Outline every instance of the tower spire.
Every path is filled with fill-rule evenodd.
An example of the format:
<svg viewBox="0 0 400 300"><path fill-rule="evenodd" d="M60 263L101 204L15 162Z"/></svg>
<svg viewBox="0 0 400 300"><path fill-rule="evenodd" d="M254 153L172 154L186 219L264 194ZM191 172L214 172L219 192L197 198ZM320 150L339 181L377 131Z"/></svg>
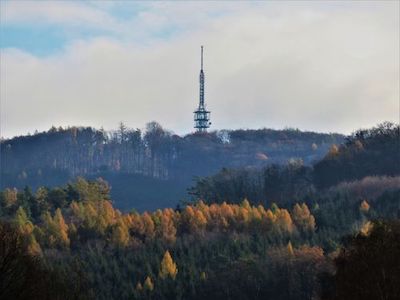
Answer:
<svg viewBox="0 0 400 300"><path fill-rule="evenodd" d="M205 79L203 69L203 46L201 46L201 67L199 79L200 87L199 100L199 109L202 108L204 108L204 91Z"/></svg>
<svg viewBox="0 0 400 300"><path fill-rule="evenodd" d="M201 67L199 79L200 86L199 95L199 104L198 108L194 113L195 128L196 128L198 132L204 132L210 127L211 123L210 121L209 123L210 117L210 112L205 109L204 93L205 79L203 68L203 46L201 46Z"/></svg>
<svg viewBox="0 0 400 300"><path fill-rule="evenodd" d="M203 70L203 46L201 46L201 70Z"/></svg>

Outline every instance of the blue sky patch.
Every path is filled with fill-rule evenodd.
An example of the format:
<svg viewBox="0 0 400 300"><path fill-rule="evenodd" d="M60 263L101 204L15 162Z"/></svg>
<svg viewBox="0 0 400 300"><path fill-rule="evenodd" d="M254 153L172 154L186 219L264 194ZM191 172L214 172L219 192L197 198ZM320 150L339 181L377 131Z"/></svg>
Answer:
<svg viewBox="0 0 400 300"><path fill-rule="evenodd" d="M39 27L37 26L30 28L23 26L1 26L0 31L0 44L1 48L17 48L38 56L45 56L57 52L64 46L67 41L65 38L64 29L57 27Z"/></svg>

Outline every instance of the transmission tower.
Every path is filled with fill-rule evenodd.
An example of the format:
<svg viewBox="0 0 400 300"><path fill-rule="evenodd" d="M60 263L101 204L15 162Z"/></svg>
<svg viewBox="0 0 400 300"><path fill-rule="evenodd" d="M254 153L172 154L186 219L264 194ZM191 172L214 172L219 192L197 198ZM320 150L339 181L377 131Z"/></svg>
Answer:
<svg viewBox="0 0 400 300"><path fill-rule="evenodd" d="M195 124L194 128L196 128L198 133L199 132L206 132L208 127L209 128L211 124L210 119L210 111L207 111L206 108L204 100L204 89L205 79L203 69L203 46L201 46L201 67L199 79L200 86L199 97L199 105L196 111L194 111L194 118Z"/></svg>

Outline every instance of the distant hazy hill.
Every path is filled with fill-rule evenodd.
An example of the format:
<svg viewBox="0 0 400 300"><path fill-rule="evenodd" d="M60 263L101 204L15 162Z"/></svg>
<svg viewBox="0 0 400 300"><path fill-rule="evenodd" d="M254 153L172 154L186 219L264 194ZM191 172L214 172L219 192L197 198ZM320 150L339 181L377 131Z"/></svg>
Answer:
<svg viewBox="0 0 400 300"><path fill-rule="evenodd" d="M205 134L189 134L181 137L163 129L156 121L148 124L145 131L128 129L122 123L118 131L108 132L88 127L52 128L48 131L27 136L21 136L1 142L1 188L31 186L31 187L60 185L77 176L82 176L90 178L101 177L109 181L112 187L112 197L118 201L114 204L123 210L134 206L140 210L174 206L178 200L186 197L186 188L190 186L194 176L205 176L213 174L222 168L243 167L262 167L272 163L281 164L293 159L301 159L307 166L325 156L332 144L341 144L345 137L338 134L324 134L312 132L304 132L293 129L278 130L266 129L252 130L216 131Z"/></svg>

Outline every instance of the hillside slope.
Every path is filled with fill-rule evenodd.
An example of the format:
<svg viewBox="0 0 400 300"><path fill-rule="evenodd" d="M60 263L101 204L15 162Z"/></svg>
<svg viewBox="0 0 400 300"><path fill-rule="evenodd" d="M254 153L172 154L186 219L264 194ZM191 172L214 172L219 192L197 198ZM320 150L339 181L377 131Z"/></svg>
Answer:
<svg viewBox="0 0 400 300"><path fill-rule="evenodd" d="M380 186L384 189L389 186L399 186L396 176L400 176L400 138L398 125L386 123L370 129L357 131L346 139L345 143L338 145L333 145L324 158L312 165L304 165L300 160L292 160L283 165L274 164L259 168L225 168L215 174L197 179L190 192L196 199L200 198L208 202L219 202L228 201L232 203L239 203L245 198L254 203L268 205L274 202L280 205L289 206L294 202L309 201L314 195L337 185L345 186L351 183L358 185L360 189L366 189L372 185L374 190Z"/></svg>
<svg viewBox="0 0 400 300"><path fill-rule="evenodd" d="M253 130L216 131L205 134L190 134L183 136L178 136L162 128L158 123L153 122L148 124L145 131L129 129L122 124L118 130L111 132L82 127L62 128L53 128L46 132L1 141L1 188L30 186L34 189L40 186L54 186L62 184L79 176L90 178L102 177L111 183L112 189L112 197L119 200L114 204L119 208L124 209L135 206L141 210L175 206L180 199L187 198L186 188L190 186L194 177L211 175L224 167L260 167L274 163L281 164L293 159L300 159L307 165L322 158L332 145L342 143L344 136L337 134L325 134L301 131L292 129L280 130L265 129Z"/></svg>

